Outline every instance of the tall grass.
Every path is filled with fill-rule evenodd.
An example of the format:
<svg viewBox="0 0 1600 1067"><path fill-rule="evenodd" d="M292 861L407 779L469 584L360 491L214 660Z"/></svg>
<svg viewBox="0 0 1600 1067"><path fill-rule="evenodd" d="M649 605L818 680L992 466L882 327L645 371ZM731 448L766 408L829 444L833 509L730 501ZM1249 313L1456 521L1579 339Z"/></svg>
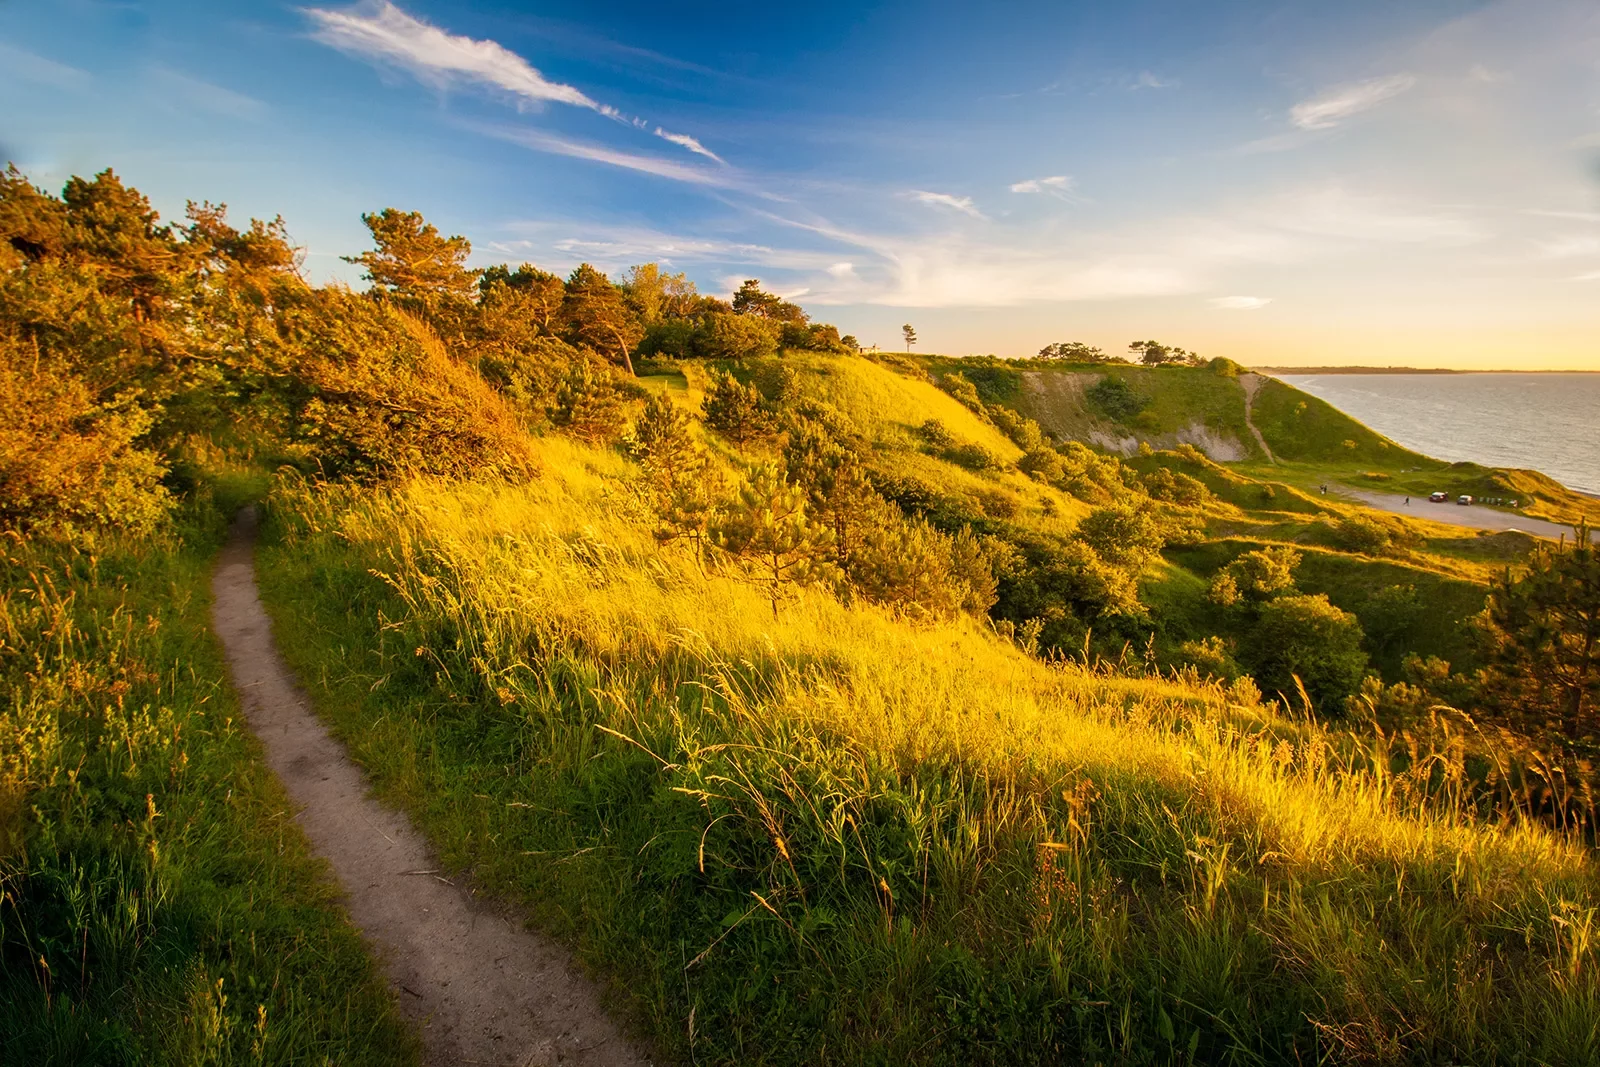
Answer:
<svg viewBox="0 0 1600 1067"><path fill-rule="evenodd" d="M176 533L146 541L101 543L96 549L7 540L0 550L0 1064L391 1064L415 1062L414 1048L319 863L309 853L283 794L264 765L227 686L221 653L208 634L209 562L222 533L217 511L199 505Z"/></svg>
<svg viewBox="0 0 1600 1067"><path fill-rule="evenodd" d="M970 621L918 625L808 592L773 619L758 591L655 542L629 467L615 456L547 440L543 480L522 487L415 482L386 491L288 486L277 494L267 593L291 656L382 789L413 809L453 865L526 904L615 982L668 1050L693 1063L1392 1062L1587 1063L1600 1056L1596 865L1582 846L1525 822L1476 822L1382 768L1359 774L1318 726L1275 719L1250 692L1179 680L1120 678L1030 659Z"/></svg>

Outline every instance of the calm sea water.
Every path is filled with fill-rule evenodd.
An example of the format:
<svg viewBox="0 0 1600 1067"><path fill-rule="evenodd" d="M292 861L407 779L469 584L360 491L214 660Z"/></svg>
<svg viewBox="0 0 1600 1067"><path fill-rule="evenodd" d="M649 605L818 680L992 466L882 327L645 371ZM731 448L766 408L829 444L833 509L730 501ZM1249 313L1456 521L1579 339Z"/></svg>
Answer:
<svg viewBox="0 0 1600 1067"><path fill-rule="evenodd" d="M1282 380L1331 404L1408 448L1442 459L1539 470L1574 489L1600 494L1600 374L1502 374L1378 375L1280 375Z"/></svg>

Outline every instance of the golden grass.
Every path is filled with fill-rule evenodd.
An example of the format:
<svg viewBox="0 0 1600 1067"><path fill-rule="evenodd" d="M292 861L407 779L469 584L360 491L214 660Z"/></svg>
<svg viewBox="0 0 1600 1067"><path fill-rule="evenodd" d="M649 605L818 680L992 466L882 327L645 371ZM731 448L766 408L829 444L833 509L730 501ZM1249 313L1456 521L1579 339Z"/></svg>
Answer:
<svg viewBox="0 0 1600 1067"><path fill-rule="evenodd" d="M852 1039L874 1048L910 1048L914 1015L895 1023L881 998L908 993L915 967L893 979L871 962L894 947L859 943L868 916L914 896L922 911L905 936L966 943L1019 1003L1036 1003L1044 978L1006 978L1006 958L1040 959L1058 999L1068 988L1162 1031L1181 1009L1201 1048L1425 1059L1435 1052L1489 1059L1536 1041L1556 1060L1600 1048L1584 1012L1600 1001L1592 928L1600 886L1586 848L1523 821L1478 822L1417 790L1415 778L1352 769L1348 745L1317 725L1282 720L1248 691L1187 680L1117 677L1031 659L972 620L914 624L872 606L844 606L823 590L802 591L774 620L761 592L654 539L627 461L554 438L539 443L545 479L523 486L414 481L385 493L333 488L286 490L276 500L286 517L283 566L334 575L339 554L382 577L393 599L383 611L458 703L480 693L538 723L549 752L524 785L487 778L524 807L595 773L593 760L651 753L645 771L702 806L700 878L723 857L719 879L744 888L799 937L790 951L821 953L818 995L846 969L875 989L831 987L874 1021ZM636 819L642 840L690 831L647 802L611 817L601 843ZM1053 1015L1025 1026L1022 1049L1070 1032L1078 1055L1099 1041ZM1146 982L1190 984L1182 1004L1138 1005L1135 988ZM1257 978L1212 975L1217 952ZM735 862L718 843L742 832L753 841ZM399 667L382 652L377 701ZM682 930L696 953L720 933ZM1569 1021L1536 1035L1539 1012ZM657 1012L688 1010L663 991ZM657 907L624 895L616 908ZM880 840L910 832L904 848ZM818 922L835 931L821 949ZM1105 953L1128 956L1109 971ZM499 860L514 882L518 862Z"/></svg>

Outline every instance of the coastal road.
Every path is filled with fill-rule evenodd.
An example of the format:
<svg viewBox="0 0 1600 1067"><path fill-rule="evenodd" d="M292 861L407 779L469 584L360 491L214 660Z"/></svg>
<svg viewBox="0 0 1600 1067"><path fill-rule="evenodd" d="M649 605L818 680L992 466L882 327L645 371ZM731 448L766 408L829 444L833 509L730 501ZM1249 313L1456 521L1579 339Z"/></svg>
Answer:
<svg viewBox="0 0 1600 1067"><path fill-rule="evenodd" d="M1572 535L1572 527L1476 505L1462 507L1453 501L1446 503L1430 503L1426 497L1412 496L1408 507L1403 495L1340 487L1347 494L1374 508L1396 514L1469 528L1504 532L1517 531L1553 539Z"/></svg>

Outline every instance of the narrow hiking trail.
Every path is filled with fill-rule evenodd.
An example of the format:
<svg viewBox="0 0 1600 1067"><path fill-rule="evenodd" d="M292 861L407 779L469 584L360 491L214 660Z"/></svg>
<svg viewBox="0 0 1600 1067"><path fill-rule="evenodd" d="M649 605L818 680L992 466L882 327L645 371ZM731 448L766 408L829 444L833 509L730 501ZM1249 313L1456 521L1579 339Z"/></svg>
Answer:
<svg viewBox="0 0 1600 1067"><path fill-rule="evenodd" d="M1263 435L1253 421L1253 403L1255 395L1261 384L1261 378L1256 373L1242 373L1237 377L1244 391L1246 425L1270 463L1276 465L1276 460Z"/></svg>
<svg viewBox="0 0 1600 1067"><path fill-rule="evenodd" d="M426 842L404 815L373 800L365 775L309 708L309 701L278 654L254 578L255 511L248 508L236 524L213 577L213 620L249 725L263 744L267 762L300 810L297 817L314 850L329 861L345 893L350 917L383 966L403 1010L421 1033L428 1065L488 1064L536 1067L559 1064L642 1066L651 1062L602 1010L596 987L575 970L568 953L552 940L528 931L444 878Z"/></svg>

